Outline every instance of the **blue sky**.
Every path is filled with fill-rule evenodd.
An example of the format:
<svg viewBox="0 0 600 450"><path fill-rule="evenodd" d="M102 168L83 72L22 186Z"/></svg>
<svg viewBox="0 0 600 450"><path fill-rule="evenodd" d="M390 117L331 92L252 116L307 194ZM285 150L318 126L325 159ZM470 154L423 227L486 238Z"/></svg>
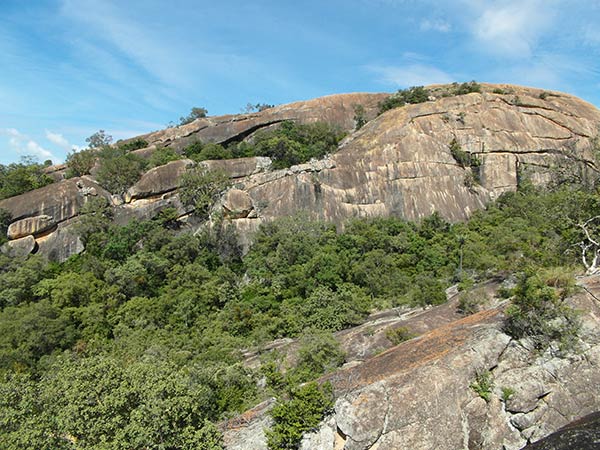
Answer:
<svg viewBox="0 0 600 450"><path fill-rule="evenodd" d="M85 146L85 138L101 128L118 139L159 129L187 114L193 105L207 108L210 115L237 113L249 102L279 104L341 92L390 92L413 85L470 80L520 84L573 93L600 107L600 0L303 0L204 1L200 0L0 0L0 163L16 162L24 154L61 162L71 148Z"/></svg>

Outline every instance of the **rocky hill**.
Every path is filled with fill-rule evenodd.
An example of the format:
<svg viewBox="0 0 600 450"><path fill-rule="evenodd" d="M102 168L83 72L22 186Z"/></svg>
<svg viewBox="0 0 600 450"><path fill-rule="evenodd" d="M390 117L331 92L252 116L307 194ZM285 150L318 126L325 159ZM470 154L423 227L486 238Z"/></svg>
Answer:
<svg viewBox="0 0 600 450"><path fill-rule="evenodd" d="M451 221L461 221L503 192L515 189L524 178L536 183L560 182L560 177L586 177L587 173L597 170L594 149L600 123L600 111L588 103L567 94L507 85L482 85L480 91L461 95L449 95L449 86L431 86L429 101L392 109L378 116L378 105L389 94L351 94L337 95L275 107L256 113L198 119L189 124L140 136L149 146L135 152L148 158L159 146L179 151L194 140L226 144L251 139L256 131L273 127L286 120L308 123L324 121L341 127L350 133L339 145L338 151L328 157L280 170L272 170L270 158L258 157L201 162L210 169L223 169L232 180L232 187L224 193L212 212L221 211L246 242L262 222L304 211L311 217L331 221L341 226L347 219L357 217L396 216L415 221L436 211ZM181 221L188 221L190 210L179 201L177 190L180 176L192 162L182 159L150 170L123 195L103 189L92 176L68 179L0 202L0 207L9 211L13 220L8 233L10 240L4 251L22 254L38 251L59 262L84 249L72 226L87 199L98 195L111 201L117 223L125 223L133 218L148 219L167 207L175 207ZM355 132L356 104L363 107L366 125ZM65 168L51 170L54 178L61 178Z"/></svg>
<svg viewBox="0 0 600 450"><path fill-rule="evenodd" d="M597 368L600 363L600 277L594 276L580 279L581 291L569 301L580 312L583 324L582 345L578 353L565 358L557 356L555 349L541 354L532 351L526 340L513 340L501 330L505 303L492 303L479 313L463 318L456 314L456 297L444 305L425 310L397 311L393 314L378 314L359 327L339 333L337 337L345 348L350 349L346 366L320 380L332 382L336 400L333 414L325 419L317 431L304 437L301 448L305 450L450 449L521 449L529 442L535 442L573 421L598 410L600 387L600 375ZM267 450L264 429L270 425L269 410L273 402L266 402L253 410L224 424L226 447L231 450ZM392 347L385 339L385 330L404 327L419 336ZM490 380L488 396L473 387L483 373ZM558 445L564 438L553 437L554 446L537 445L530 448L580 449L576 446ZM577 435L591 436L595 427L589 426ZM491 294L499 287L492 284L484 288ZM572 442L581 442L582 437L571 436Z"/></svg>

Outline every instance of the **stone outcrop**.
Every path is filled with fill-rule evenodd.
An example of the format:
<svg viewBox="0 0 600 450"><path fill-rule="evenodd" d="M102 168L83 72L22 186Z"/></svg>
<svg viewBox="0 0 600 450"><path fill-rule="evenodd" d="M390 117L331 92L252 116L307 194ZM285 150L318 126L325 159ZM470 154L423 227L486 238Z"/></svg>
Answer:
<svg viewBox="0 0 600 450"><path fill-rule="evenodd" d="M50 259L57 261L65 261L69 256L83 251L83 246L79 238L75 233L72 227L66 227L80 212L83 205L92 197L102 196L110 202L111 195L91 179L87 177L67 179L38 189L0 201L0 208L8 211L12 218L7 235L11 239L3 249L5 253L22 255L38 251Z"/></svg>
<svg viewBox="0 0 600 450"><path fill-rule="evenodd" d="M556 94L540 100L541 90L512 87L510 94L494 94L491 86L484 86L483 92L453 97L443 97L433 101L390 110L370 122L343 142L338 152L330 157L332 167L266 176L259 175L243 181L243 189L247 190L255 204L262 204L261 217L267 220L305 210L313 217L341 224L351 217L398 216L411 220L420 219L436 211L450 221L462 220L503 192L516 189L521 174L528 173L534 182L548 181L556 164L568 160L571 166L580 164L583 170L596 170L592 153L592 139L597 136L600 119L600 112L591 105L566 94ZM464 150L481 161L479 169L480 182L469 183L472 168L461 166L452 156L449 145L454 138Z"/></svg>
<svg viewBox="0 0 600 450"><path fill-rule="evenodd" d="M7 237L12 240L21 238L30 235L38 235L51 229L56 226L56 223L51 216L45 215L41 215L39 216L25 218L12 223L9 225L7 233Z"/></svg>
<svg viewBox="0 0 600 450"><path fill-rule="evenodd" d="M336 400L333 414L324 420L318 430L305 436L302 445L302 450L451 449L497 449L516 450L557 430L574 420L597 411L600 404L600 330L600 276L579 280L584 290L569 301L582 312L583 327L579 352L563 358L550 350L541 355L531 351L527 341L515 341L502 332L503 304L499 304L474 315L452 321L448 309L454 302L424 311L407 313L399 321L408 328L429 330L423 334L364 361L358 360L321 379L332 383ZM257 431L257 423L268 424L264 411L253 411L242 424L234 419L224 424L227 448L234 448L243 439L254 444L246 449L266 449L263 430ZM471 386L479 374L488 372L493 380L489 402L480 397ZM375 329L391 316L371 318L371 324L364 325ZM345 336L338 334L343 343L353 333L348 329ZM378 346L380 341L375 337L372 345Z"/></svg>
<svg viewBox="0 0 600 450"><path fill-rule="evenodd" d="M310 218L331 221L341 228L348 219L388 216L417 220L436 212L449 221L462 221L504 192L515 190L524 177L535 183L550 183L558 176L592 178L598 175L595 149L600 123L600 111L588 103L566 94L512 86L483 84L480 92L457 96L444 96L449 87L433 86L430 101L394 109L377 116L378 103L389 94L342 94L270 108L259 113L212 117L134 138L147 140L149 147L135 151L148 157L159 146L170 146L178 151L193 141L228 143L251 138L254 132L274 126L287 119L303 122L327 121L350 131L334 154L283 170L272 170L270 158L260 157L200 162L208 170L223 170L231 179L233 192L224 194L212 212L223 215L238 232L242 246L247 248L261 223L303 212ZM179 178L191 161L180 160L149 170L123 197L106 192L89 177L67 180L0 202L0 207L9 210L14 221L45 215L58 224L77 215L87 195L105 196L111 203L118 223L155 217L163 208L175 208L182 219L189 218L190 209L182 206L177 194ZM454 141L477 163L468 168L454 157L449 144ZM362 105L369 122L355 133L355 105ZM26 230L13 235L23 236ZM57 167L56 174L65 169Z"/></svg>
<svg viewBox="0 0 600 450"><path fill-rule="evenodd" d="M192 160L186 159L173 161L161 166L153 168L146 172L137 183L128 190L125 196L125 201L128 203L135 199L150 197L154 196L175 190L179 185L179 179L187 169L195 164Z"/></svg>
<svg viewBox="0 0 600 450"><path fill-rule="evenodd" d="M12 257L21 257L29 255L31 253L33 253L36 248L36 241L33 236L29 235L30 236L23 237L9 241L2 245L1 250L4 253Z"/></svg>
<svg viewBox="0 0 600 450"><path fill-rule="evenodd" d="M87 177L82 177L65 180L61 182L48 185L39 189L6 199L0 201L0 208L7 210L11 215L13 221L36 216L50 216L57 223L67 220L78 215L87 197L102 196L110 200L110 195L93 180Z"/></svg>
<svg viewBox="0 0 600 450"><path fill-rule="evenodd" d="M286 120L292 120L304 123L309 123L321 121L336 125L349 132L356 127L354 105L362 105L365 111L365 117L370 120L377 114L379 102L388 97L389 94L352 93L332 95L311 100L276 106L256 113L208 117L196 120L186 125L170 128L140 136L133 139L143 139L151 146L170 146L179 150L195 140L225 144L230 142L243 140L255 132Z"/></svg>
<svg viewBox="0 0 600 450"><path fill-rule="evenodd" d="M527 445L523 450L597 450L600 445L600 412L596 412L571 423L545 438L535 443Z"/></svg>

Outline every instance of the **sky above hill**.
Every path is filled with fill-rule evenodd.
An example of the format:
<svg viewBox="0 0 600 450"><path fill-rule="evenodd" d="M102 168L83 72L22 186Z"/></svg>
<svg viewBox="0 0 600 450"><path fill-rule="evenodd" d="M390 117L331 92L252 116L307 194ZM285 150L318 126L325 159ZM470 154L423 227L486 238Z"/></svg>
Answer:
<svg viewBox="0 0 600 450"><path fill-rule="evenodd" d="M172 1L143 0L0 0L0 163L16 162L24 154L61 163L70 149L85 147L85 138L102 128L116 140L160 129L188 114L192 106L206 107L210 115L238 113L249 103L281 104L341 92L390 92L415 85L474 80L484 82L513 83L572 93L600 107L600 0L305 0L293 1L269 0Z"/></svg>

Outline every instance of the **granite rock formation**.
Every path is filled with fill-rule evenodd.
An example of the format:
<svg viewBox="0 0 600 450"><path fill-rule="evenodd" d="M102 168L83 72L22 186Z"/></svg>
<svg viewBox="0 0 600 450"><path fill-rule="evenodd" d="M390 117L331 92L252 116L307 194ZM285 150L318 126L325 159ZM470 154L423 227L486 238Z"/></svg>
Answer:
<svg viewBox="0 0 600 450"><path fill-rule="evenodd" d="M360 217L395 216L416 221L436 211L450 221L463 220L504 192L514 190L524 178L534 183L551 183L561 177L585 180L598 173L596 158L600 111L588 103L567 94L506 85L482 85L481 91L459 96L445 96L444 86L432 86L430 101L389 110L377 117L378 103L389 94L342 94L270 108L259 113L203 118L189 124L135 137L147 141L150 147L136 151L147 156L159 145L180 150L194 140L225 144L250 138L258 130L272 127L285 120L305 122L328 121L350 132L333 155L283 170L272 170L270 158L260 157L201 162L208 169L221 169L232 178L232 193L225 193L212 212L224 215L240 236L243 246L250 245L252 233L264 222L303 211L311 218L330 221L341 227L348 219ZM167 207L175 208L182 219L189 217L190 209L182 206L177 193L180 175L193 162L181 159L150 170L121 197L120 193L108 193L90 177L65 180L32 192L1 201L0 206L11 213L13 221L28 220L12 226L11 238L43 232L31 225L34 217L49 216L48 222L57 225L76 217L87 196L104 196L114 205L116 222L125 223L134 218L151 218ZM354 106L363 105L368 123L356 132ZM474 163L469 166L458 160L451 149L453 143ZM44 254L50 246L38 246ZM60 250L61 258L70 255Z"/></svg>
<svg viewBox="0 0 600 450"><path fill-rule="evenodd" d="M451 449L519 449L531 442L535 442L575 420L597 411L600 400L600 372L596 369L600 363L600 277L595 276L580 280L583 291L570 299L573 306L582 311L583 328L580 353L560 357L554 349L540 355L532 351L527 340L515 341L501 331L504 304L497 304L479 313L459 319L448 310L457 304L451 300L448 304L422 311L408 311L401 315L374 318L359 328L370 327L371 347L379 347L378 328L400 325L413 330L428 330L419 336L364 360L356 355L349 355L350 364L323 378L333 384L336 400L333 414L325 419L318 430L305 436L301 446L302 450ZM231 449L266 450L264 427L269 427L268 405L264 405L224 424L226 448ZM480 397L471 386L478 374L488 372L493 382L489 402ZM348 330L338 335L343 347L355 332ZM242 446L250 441L253 446Z"/></svg>

